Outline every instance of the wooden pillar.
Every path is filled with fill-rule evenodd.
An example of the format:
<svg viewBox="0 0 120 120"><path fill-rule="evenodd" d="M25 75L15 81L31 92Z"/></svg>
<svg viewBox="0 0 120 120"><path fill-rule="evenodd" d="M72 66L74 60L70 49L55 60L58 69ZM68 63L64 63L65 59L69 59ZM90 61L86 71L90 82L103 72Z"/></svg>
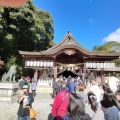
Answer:
<svg viewBox="0 0 120 120"><path fill-rule="evenodd" d="M104 74L104 70L101 70L101 81L102 85L105 84Z"/></svg>
<svg viewBox="0 0 120 120"><path fill-rule="evenodd" d="M35 69L34 74L34 79L36 83L37 81L38 77L37 79L38 75L38 71L39 70Z"/></svg>
<svg viewBox="0 0 120 120"><path fill-rule="evenodd" d="M54 78L57 78L57 67L58 66L54 67Z"/></svg>
<svg viewBox="0 0 120 120"><path fill-rule="evenodd" d="M82 80L85 84L86 81L85 80L85 73L86 75L85 70L85 64L83 64L82 69Z"/></svg>

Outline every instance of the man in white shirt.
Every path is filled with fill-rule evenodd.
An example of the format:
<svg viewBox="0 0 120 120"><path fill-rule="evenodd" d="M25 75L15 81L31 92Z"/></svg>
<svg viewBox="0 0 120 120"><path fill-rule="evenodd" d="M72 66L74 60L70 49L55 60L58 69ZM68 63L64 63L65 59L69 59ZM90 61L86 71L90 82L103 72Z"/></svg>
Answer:
<svg viewBox="0 0 120 120"><path fill-rule="evenodd" d="M91 82L91 86L90 91L91 92L96 95L97 99L98 104L100 101L100 96L101 94L100 89L97 84L96 81L92 80Z"/></svg>

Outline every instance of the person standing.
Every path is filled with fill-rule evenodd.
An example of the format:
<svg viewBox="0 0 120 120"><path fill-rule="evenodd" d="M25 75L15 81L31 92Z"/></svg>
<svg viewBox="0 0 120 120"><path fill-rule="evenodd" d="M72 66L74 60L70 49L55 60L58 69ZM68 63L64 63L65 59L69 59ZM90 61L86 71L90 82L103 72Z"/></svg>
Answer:
<svg viewBox="0 0 120 120"><path fill-rule="evenodd" d="M96 81L92 80L91 83L92 87L91 85L90 92L91 92L96 95L97 99L98 104L100 101L100 96L101 94L100 89L97 84Z"/></svg>
<svg viewBox="0 0 120 120"><path fill-rule="evenodd" d="M85 95L84 88L85 90L85 85L82 83L81 82L78 86L78 89L77 94L78 94L84 99L85 103L88 103L88 98L86 93Z"/></svg>
<svg viewBox="0 0 120 120"><path fill-rule="evenodd" d="M86 113L88 113L92 119L93 120L105 120L104 115L104 113L101 109L101 105L100 107L97 103L97 98L93 93L89 92L88 95L88 103L85 108L86 109Z"/></svg>
<svg viewBox="0 0 120 120"><path fill-rule="evenodd" d="M26 82L25 79L26 78L22 76L19 82L20 91L21 89L22 91L22 89Z"/></svg>
<svg viewBox="0 0 120 120"><path fill-rule="evenodd" d="M36 86L37 86L35 81L33 80L31 84L31 88L33 97L35 97L36 93Z"/></svg>
<svg viewBox="0 0 120 120"><path fill-rule="evenodd" d="M56 118L53 119L57 120L61 120L61 118L65 116L67 111L68 98L70 94L70 93L66 91L66 84L62 84L62 88L61 92L57 94L54 100L52 107L52 116Z"/></svg>
<svg viewBox="0 0 120 120"><path fill-rule="evenodd" d="M109 85L104 84L103 87L104 92L103 97L104 98L100 101L102 110L104 111L105 119L106 120L120 120L120 112L119 114L120 109L120 105L114 93L109 86Z"/></svg>
<svg viewBox="0 0 120 120"><path fill-rule="evenodd" d="M74 78L72 78L71 81L68 86L69 88L69 92L71 93L75 93L76 84L74 82Z"/></svg>
<svg viewBox="0 0 120 120"><path fill-rule="evenodd" d="M30 116L29 118L30 114L29 108L31 105L31 99L28 94L25 93L23 89L23 94L21 94L17 101L18 104L20 104L19 107L17 114L18 116L18 120L30 120Z"/></svg>
<svg viewBox="0 0 120 120"><path fill-rule="evenodd" d="M53 93L53 98L56 96L58 87L58 84L55 78L54 78L52 83Z"/></svg>

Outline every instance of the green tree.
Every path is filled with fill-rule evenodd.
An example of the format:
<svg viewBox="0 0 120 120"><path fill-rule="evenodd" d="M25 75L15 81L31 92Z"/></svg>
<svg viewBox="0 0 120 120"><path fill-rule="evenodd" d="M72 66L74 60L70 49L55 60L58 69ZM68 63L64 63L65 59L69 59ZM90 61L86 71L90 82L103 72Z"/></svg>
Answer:
<svg viewBox="0 0 120 120"><path fill-rule="evenodd" d="M112 41L108 42L105 44L101 46L94 46L93 51L98 52L111 53L120 52L120 43L119 43L116 41ZM120 59L117 59L112 61L113 62L117 63L116 64L116 66L120 66Z"/></svg>
<svg viewBox="0 0 120 120"><path fill-rule="evenodd" d="M29 51L39 51L44 50L54 45L53 41L54 35L53 21L51 16L50 13L42 10L40 10L34 5L32 1L27 2L24 6L17 8L10 8L0 7L0 54L1 58L5 63L5 64L7 67L11 65L12 64L23 65L22 60L18 52L18 50ZM12 62L10 61L13 60Z"/></svg>

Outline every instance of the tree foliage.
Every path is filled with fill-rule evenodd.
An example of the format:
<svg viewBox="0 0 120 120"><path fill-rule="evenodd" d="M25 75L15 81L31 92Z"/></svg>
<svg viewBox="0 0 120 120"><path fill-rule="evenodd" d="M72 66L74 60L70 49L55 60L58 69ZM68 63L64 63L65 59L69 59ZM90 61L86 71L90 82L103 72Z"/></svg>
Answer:
<svg viewBox="0 0 120 120"><path fill-rule="evenodd" d="M111 53L120 52L120 43L119 43L116 41L112 41L108 42L105 44L101 46L94 46L93 51L98 52ZM120 66L120 59L117 59L112 61L113 62L117 63L116 64L116 66Z"/></svg>
<svg viewBox="0 0 120 120"><path fill-rule="evenodd" d="M15 64L22 65L20 56L18 52L18 50L29 51L39 51L44 50L54 45L53 41L54 35L53 21L51 16L50 13L42 10L40 10L35 6L33 5L32 1L27 2L24 6L17 8L10 8L0 7L0 54L1 58L5 63L7 67L11 65L11 64Z"/></svg>
<svg viewBox="0 0 120 120"><path fill-rule="evenodd" d="M93 51L99 52L112 53L116 52L120 52L120 43L119 43L116 41L111 41L109 42L108 42L105 44L101 46L94 46Z"/></svg>

